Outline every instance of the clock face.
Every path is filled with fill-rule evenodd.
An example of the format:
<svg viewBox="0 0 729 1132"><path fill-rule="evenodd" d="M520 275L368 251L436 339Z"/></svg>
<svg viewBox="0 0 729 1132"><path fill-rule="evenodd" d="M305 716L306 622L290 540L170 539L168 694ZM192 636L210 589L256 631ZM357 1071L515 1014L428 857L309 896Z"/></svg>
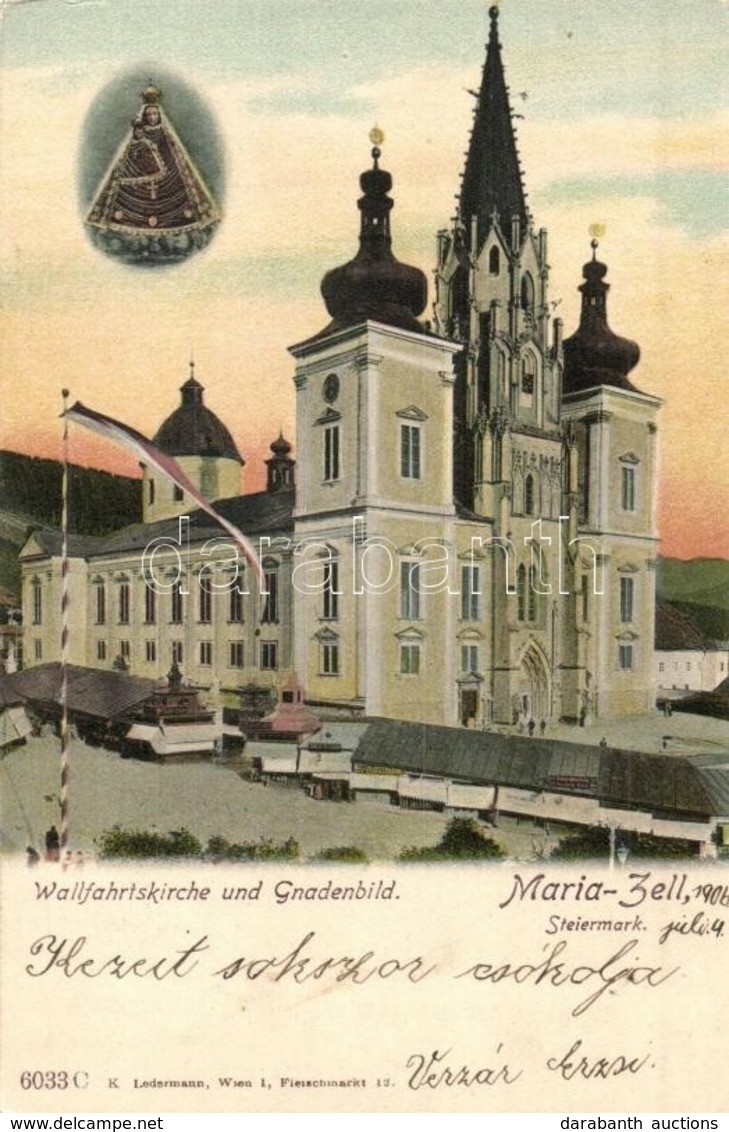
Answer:
<svg viewBox="0 0 729 1132"><path fill-rule="evenodd" d="M339 377L335 374L330 374L325 380L323 387L323 395L325 400L329 403L334 402L338 397L340 389Z"/></svg>

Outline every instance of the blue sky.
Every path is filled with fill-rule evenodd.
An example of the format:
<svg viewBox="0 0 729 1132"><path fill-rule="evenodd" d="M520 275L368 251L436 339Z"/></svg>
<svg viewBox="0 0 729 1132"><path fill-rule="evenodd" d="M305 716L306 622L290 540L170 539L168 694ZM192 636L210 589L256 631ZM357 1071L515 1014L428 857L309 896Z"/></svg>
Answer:
<svg viewBox="0 0 729 1132"><path fill-rule="evenodd" d="M203 76L275 76L285 71L291 78L292 93L278 95L280 109L290 111L297 99L297 79L319 75L318 89L307 93L305 107L308 113L357 112L362 104L350 96L352 87L392 71L432 63L473 64L477 28L486 39L486 3L471 0L291 0L155 0L6 0L2 53L5 65L88 64L138 56L141 48L149 59ZM697 115L714 110L724 85L728 6L721 0L608 0L502 0L502 21L518 48L509 52L508 75L522 88L532 85L530 113L542 115L588 115L597 110L624 114L641 107L656 115ZM575 54L580 58L579 100L564 71ZM537 88L528 79L535 67L540 78ZM630 81L620 78L627 67Z"/></svg>

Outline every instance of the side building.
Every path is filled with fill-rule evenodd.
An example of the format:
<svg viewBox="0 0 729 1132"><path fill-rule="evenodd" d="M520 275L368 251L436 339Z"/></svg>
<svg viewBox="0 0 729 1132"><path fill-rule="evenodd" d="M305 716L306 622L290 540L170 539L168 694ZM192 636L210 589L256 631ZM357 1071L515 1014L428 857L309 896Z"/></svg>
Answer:
<svg viewBox="0 0 729 1132"><path fill-rule="evenodd" d="M164 677L174 661L192 683L218 691L258 683L276 690L291 673L292 618L291 583L295 462L288 442L280 436L271 446L265 491L219 499L216 505L222 515L248 534L260 550L265 581L259 582L229 538L203 513L191 509L183 494L168 481L157 482L145 468L144 522L100 538L69 536L69 661L73 664L122 670L157 679ZM182 403L155 435L156 444L179 461L196 487L216 500L215 488L239 479L242 462L226 428L203 403L203 388L194 378L182 385ZM25 665L60 659L62 547L60 534L45 531L32 534L22 551Z"/></svg>

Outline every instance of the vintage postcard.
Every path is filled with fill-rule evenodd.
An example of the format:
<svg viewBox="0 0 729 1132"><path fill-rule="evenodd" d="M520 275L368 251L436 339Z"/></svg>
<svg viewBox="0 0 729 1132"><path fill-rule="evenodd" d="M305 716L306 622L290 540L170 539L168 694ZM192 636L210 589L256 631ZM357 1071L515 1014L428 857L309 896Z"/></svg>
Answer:
<svg viewBox="0 0 729 1132"><path fill-rule="evenodd" d="M2 868L2 1110L21 1113L528 1112L602 1114L605 1127L640 1127L639 1113L695 1114L691 1128L714 1128L727 1099L720 1027L729 1010L729 561L722 342L726 265L722 91L729 15L725 0L576 3L572 0L216 0L3 0L0 36L0 243L3 271L0 461L0 864Z"/></svg>

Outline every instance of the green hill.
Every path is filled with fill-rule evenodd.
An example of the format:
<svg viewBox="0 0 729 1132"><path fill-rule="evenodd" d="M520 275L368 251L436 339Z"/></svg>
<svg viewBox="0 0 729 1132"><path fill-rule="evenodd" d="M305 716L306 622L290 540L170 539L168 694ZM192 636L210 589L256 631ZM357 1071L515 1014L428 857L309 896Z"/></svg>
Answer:
<svg viewBox="0 0 729 1132"><path fill-rule="evenodd" d="M659 558L656 581L657 595L670 602L689 616L696 626L708 637L718 640L729 640L729 560L714 558L699 558L688 560Z"/></svg>
<svg viewBox="0 0 729 1132"><path fill-rule="evenodd" d="M729 561L717 558L697 558L689 560L682 560L667 558L659 558L657 570L657 591L664 599L674 602L687 602L697 605L712 606L729 611Z"/></svg>
<svg viewBox="0 0 729 1132"><path fill-rule="evenodd" d="M20 572L18 562L18 554L31 529L39 527L60 527L61 518L62 464L58 461L39 458L2 450L0 457L0 585L15 594L19 593ZM69 530L78 534L102 535L141 519L142 481L72 464L69 468Z"/></svg>

